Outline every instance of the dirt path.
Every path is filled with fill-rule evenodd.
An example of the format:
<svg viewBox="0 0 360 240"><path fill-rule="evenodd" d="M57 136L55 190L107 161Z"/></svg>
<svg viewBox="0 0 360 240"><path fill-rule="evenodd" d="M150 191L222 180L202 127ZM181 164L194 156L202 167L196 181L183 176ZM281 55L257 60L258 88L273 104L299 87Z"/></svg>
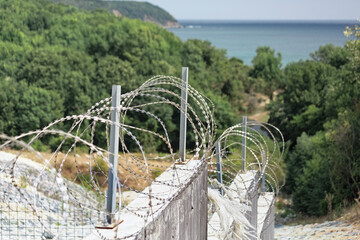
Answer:
<svg viewBox="0 0 360 240"><path fill-rule="evenodd" d="M252 115L249 116L249 119L259 122L266 122L269 116L270 112L268 111L264 111L262 112L256 113Z"/></svg>

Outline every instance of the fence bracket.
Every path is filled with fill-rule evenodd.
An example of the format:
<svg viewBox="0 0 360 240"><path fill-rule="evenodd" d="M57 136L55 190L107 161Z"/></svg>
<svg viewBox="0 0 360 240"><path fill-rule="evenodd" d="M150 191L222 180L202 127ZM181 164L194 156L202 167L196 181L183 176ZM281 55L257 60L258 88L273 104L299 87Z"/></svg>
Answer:
<svg viewBox="0 0 360 240"><path fill-rule="evenodd" d="M125 221L123 220L122 220L118 222L115 222L111 224L104 226L103 225L95 226L96 229L113 229L117 227L119 225Z"/></svg>

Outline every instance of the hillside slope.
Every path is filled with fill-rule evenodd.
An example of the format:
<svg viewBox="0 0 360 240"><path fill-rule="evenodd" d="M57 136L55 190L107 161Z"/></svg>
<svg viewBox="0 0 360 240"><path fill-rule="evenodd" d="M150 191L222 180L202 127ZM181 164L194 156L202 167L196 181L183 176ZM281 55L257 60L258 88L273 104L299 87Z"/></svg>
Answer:
<svg viewBox="0 0 360 240"><path fill-rule="evenodd" d="M190 70L189 84L209 98L216 106L214 114L219 132L239 121L239 112L246 87L252 85L248 76L249 68L238 59L226 57L226 52L215 48L209 41L191 40L183 42L172 33L154 24L123 17L117 17L104 10L90 12L62 4L54 4L46 0L0 0L0 25L2 30L0 34L0 133L12 136L42 128L55 119L84 112L97 102L108 97L111 93L111 86L115 84L121 85L123 93L134 90L150 78L157 75L181 76L181 66L187 66ZM179 118L178 114L169 107L158 107L157 117L165 119L164 123L169 125L169 135L172 141L178 139L176 124ZM144 148L153 151L163 149L162 142L144 138ZM161 127L160 123L137 118L134 114L134 124L157 129ZM43 141L48 147L57 149L59 139L52 138ZM95 140L100 144L106 143L105 135L99 135ZM189 139L189 147L196 141Z"/></svg>
<svg viewBox="0 0 360 240"><path fill-rule="evenodd" d="M152 22L157 24L163 27L178 27L180 26L176 19L171 15L163 9L159 7L146 2L122 1L112 1L90 0L49 0L52 2L57 3L61 3L74 6L83 9L90 10L94 10L99 8L107 10L118 16L125 16L130 18L139 19L148 22Z"/></svg>

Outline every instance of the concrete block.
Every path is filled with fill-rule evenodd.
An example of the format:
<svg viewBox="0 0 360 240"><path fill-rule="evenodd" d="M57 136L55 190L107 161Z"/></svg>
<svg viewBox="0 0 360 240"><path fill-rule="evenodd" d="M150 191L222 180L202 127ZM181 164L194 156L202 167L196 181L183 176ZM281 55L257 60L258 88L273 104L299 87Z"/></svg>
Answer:
<svg viewBox="0 0 360 240"><path fill-rule="evenodd" d="M119 225L116 233L112 230L97 230L90 236L86 239L96 239L101 236L111 239L115 237L119 238L148 240L168 240L172 239L181 240L195 240L193 239L205 240L207 231L207 163L199 160L192 160L183 165L176 165L176 168L171 167L158 177L151 186L146 188L139 197L130 203L121 213L120 219L125 221ZM166 184L174 185L174 183L178 186L170 186ZM151 196L148 195L151 188Z"/></svg>
<svg viewBox="0 0 360 240"><path fill-rule="evenodd" d="M249 207L250 205L252 209L245 213L246 217L251 224L253 228L249 231L249 235L251 235L250 240L257 240L257 214L258 206L257 208L258 196L258 191L257 182L259 176L259 172L254 170L250 170L245 173L240 173L236 176L234 180L228 188L230 193L235 200L238 199L240 203L242 200L248 201ZM217 213L214 213L209 222L208 231L209 239L214 240L212 239L216 239L217 232L221 231L221 225L219 217Z"/></svg>
<svg viewBox="0 0 360 240"><path fill-rule="evenodd" d="M258 239L265 240L272 240L274 239L275 217L275 197L274 193L270 192L266 192L260 194L258 202L258 232L257 230Z"/></svg>

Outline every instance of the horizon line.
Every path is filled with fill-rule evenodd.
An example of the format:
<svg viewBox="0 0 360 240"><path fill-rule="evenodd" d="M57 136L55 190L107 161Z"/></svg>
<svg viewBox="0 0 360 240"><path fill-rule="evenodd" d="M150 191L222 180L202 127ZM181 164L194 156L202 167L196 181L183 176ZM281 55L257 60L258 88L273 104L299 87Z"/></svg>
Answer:
<svg viewBox="0 0 360 240"><path fill-rule="evenodd" d="M325 22L325 21L329 22L333 21L332 22L346 21L348 22L350 21L355 23L360 21L357 19L175 19L178 21L270 21L289 21L296 22L294 21L311 22L317 21L320 22Z"/></svg>

